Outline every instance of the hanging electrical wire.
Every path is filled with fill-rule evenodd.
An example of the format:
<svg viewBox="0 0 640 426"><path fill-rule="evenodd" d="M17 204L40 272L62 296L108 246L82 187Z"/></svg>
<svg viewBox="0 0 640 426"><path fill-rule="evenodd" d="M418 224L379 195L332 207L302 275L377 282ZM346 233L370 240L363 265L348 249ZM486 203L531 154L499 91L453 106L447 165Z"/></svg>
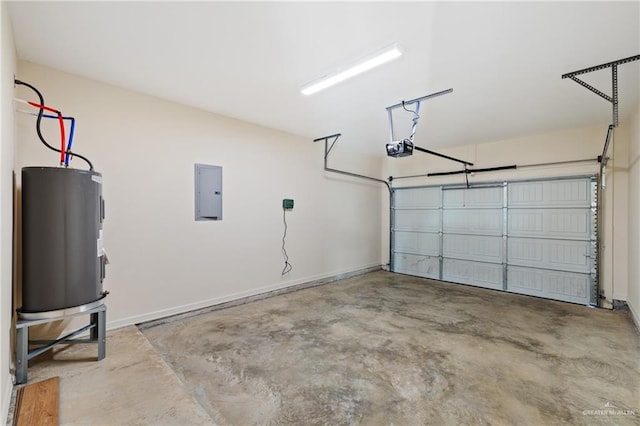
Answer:
<svg viewBox="0 0 640 426"><path fill-rule="evenodd" d="M287 228L288 228L286 220L286 210L287 209L283 208L283 216L284 228L284 232L282 240L282 251L284 259L284 267L282 272L281 275L284 276L290 272L291 272L292 268L292 266L289 262L289 258L285 247L285 243L287 232Z"/></svg>
<svg viewBox="0 0 640 426"><path fill-rule="evenodd" d="M413 142L414 136L416 132L418 122L420 117L419 115L420 101L416 102L416 109L414 110L409 110L405 105L405 101L402 101L402 107L404 110L413 114L411 134L410 133L409 141Z"/></svg>
<svg viewBox="0 0 640 426"><path fill-rule="evenodd" d="M39 100L39 103L17 100L26 103L39 109L36 121L36 132L41 142L49 149L61 153L61 165L66 164L68 167L68 158L72 157L77 157L85 161L89 166L90 170L94 170L93 165L89 159L81 155L71 151L69 146L66 150L64 144L65 140L64 133L64 126L63 117L61 112L52 108L45 106L44 98L38 89L28 83L15 79L14 82L17 85L22 85L31 89L37 96ZM41 130L41 121L44 115L45 110L51 111L57 115L61 128L61 149L58 149L48 143L44 137Z"/></svg>

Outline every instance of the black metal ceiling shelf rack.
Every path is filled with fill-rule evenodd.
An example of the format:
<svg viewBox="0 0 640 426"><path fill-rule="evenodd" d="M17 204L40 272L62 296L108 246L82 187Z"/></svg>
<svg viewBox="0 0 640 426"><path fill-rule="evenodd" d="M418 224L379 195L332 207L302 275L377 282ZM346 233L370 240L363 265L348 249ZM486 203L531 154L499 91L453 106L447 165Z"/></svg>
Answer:
<svg viewBox="0 0 640 426"><path fill-rule="evenodd" d="M604 189L605 185L605 168L608 160L607 153L613 133L613 129L617 127L619 119L618 102L618 74L617 69L618 65L640 60L640 55L635 55L629 57L574 71L562 75L562 79L568 78L579 84L606 100L612 104L612 122L608 127L607 133L602 154L598 158L600 165L601 184ZM606 69L611 68L612 95L610 96L575 76Z"/></svg>
<svg viewBox="0 0 640 426"><path fill-rule="evenodd" d="M572 80L605 99L613 105L612 121L613 128L618 126L618 83L617 66L634 61L640 60L640 55L635 55L629 57L586 68L568 73L562 75L562 79L568 78ZM600 70L610 68L611 68L612 84L612 95L610 96L575 76Z"/></svg>

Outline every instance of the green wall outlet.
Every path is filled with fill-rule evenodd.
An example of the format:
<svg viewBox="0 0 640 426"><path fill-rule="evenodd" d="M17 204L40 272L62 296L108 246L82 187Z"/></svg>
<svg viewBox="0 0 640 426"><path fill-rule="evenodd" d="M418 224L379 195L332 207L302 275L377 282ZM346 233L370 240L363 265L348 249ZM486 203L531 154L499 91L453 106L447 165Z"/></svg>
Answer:
<svg viewBox="0 0 640 426"><path fill-rule="evenodd" d="M285 209L289 210L293 209L294 205L294 200L292 199L283 199L282 205L284 210Z"/></svg>

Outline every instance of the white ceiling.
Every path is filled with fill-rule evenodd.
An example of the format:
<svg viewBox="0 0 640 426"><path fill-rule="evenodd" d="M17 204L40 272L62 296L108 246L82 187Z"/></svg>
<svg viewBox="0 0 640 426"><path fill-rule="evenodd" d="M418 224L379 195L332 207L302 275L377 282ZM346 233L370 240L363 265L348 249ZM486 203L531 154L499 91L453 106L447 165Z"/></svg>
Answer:
<svg viewBox="0 0 640 426"><path fill-rule="evenodd" d="M423 102L416 143L429 149L502 139L612 121L610 103L560 75L565 73L640 53L640 2L406 2L317 2L49 2L15 2L9 6L19 58L104 82L311 138L342 132L344 141L373 147L382 154L388 138L386 106L452 87L454 93ZM300 94L301 85L344 66L395 41L405 54L398 60L309 97ZM639 104L640 61L619 66L620 114L623 118ZM583 75L584 79L610 94L610 69ZM396 118L409 125L409 113Z"/></svg>

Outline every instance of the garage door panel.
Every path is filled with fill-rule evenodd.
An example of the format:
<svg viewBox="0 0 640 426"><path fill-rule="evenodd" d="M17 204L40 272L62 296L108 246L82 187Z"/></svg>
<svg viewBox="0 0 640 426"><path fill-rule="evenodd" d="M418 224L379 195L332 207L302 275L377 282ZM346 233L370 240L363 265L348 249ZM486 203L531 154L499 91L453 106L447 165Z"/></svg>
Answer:
<svg viewBox="0 0 640 426"><path fill-rule="evenodd" d="M468 284L476 286L501 290L503 287L503 267L499 264L484 263L464 260L450 259L443 259L443 280L457 283Z"/></svg>
<svg viewBox="0 0 640 426"><path fill-rule="evenodd" d="M440 210L396 210L394 213L394 230L403 231L428 232L440 232Z"/></svg>
<svg viewBox="0 0 640 426"><path fill-rule="evenodd" d="M449 258L472 260L497 263L501 263L503 258L503 237L476 236L468 235L445 234L443 237L443 256Z"/></svg>
<svg viewBox="0 0 640 426"><path fill-rule="evenodd" d="M542 181L534 182L522 182L510 183L508 186L508 206L521 208L534 207L590 207L591 203L591 184L589 179L572 179L570 180Z"/></svg>
<svg viewBox="0 0 640 426"><path fill-rule="evenodd" d="M417 188L398 190L394 193L394 204L397 209L416 209L439 208L441 201L441 189L438 187L432 187L430 188Z"/></svg>
<svg viewBox="0 0 640 426"><path fill-rule="evenodd" d="M396 231L394 234L394 241L395 251L406 253L430 255L435 256L439 256L440 246L440 238L439 234L431 233L420 233L412 232Z"/></svg>
<svg viewBox="0 0 640 426"><path fill-rule="evenodd" d="M590 239L591 231L591 213L590 209L510 209L508 212L508 236L521 237L556 238L579 239Z"/></svg>
<svg viewBox="0 0 640 426"><path fill-rule="evenodd" d="M503 207L503 200L504 196L502 187L490 187L486 188L452 189L443 191L443 206L446 208L499 208Z"/></svg>
<svg viewBox="0 0 640 426"><path fill-rule="evenodd" d="M451 233L475 235L502 235L503 227L503 216L502 209L464 209L466 210L458 209L454 210L445 210L443 217L443 232L447 233Z"/></svg>
<svg viewBox="0 0 640 426"><path fill-rule="evenodd" d="M590 302L589 290L591 286L591 277L588 275L575 273L545 270L513 266L509 266L507 273L507 287L508 291L535 296L555 299L569 302L587 304Z"/></svg>
<svg viewBox="0 0 640 426"><path fill-rule="evenodd" d="M534 239L528 238L509 238L508 243L508 264L512 265L527 266L546 269L551 269L576 272L590 273L591 269L591 243L587 241L557 240Z"/></svg>
<svg viewBox="0 0 640 426"><path fill-rule="evenodd" d="M402 273L559 300L576 303L590 304L597 291L597 229L594 225L595 191L597 187L593 177L513 182L479 187L443 186L394 190L393 219L393 271Z"/></svg>
<svg viewBox="0 0 640 426"><path fill-rule="evenodd" d="M399 253L395 253L394 258L394 272L402 273L412 275L428 278L439 279L439 257Z"/></svg>

